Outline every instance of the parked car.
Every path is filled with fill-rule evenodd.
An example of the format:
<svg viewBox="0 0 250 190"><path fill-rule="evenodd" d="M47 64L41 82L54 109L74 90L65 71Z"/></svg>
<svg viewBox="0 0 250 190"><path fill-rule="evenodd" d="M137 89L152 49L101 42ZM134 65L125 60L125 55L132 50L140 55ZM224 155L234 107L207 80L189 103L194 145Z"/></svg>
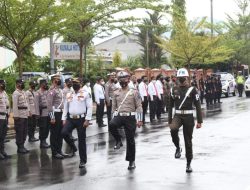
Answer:
<svg viewBox="0 0 250 190"><path fill-rule="evenodd" d="M215 75L219 75L221 76L222 90L222 94L224 94L227 98L231 93L234 97L236 95L236 91L237 87L235 79L233 75L229 73L225 72L220 72L213 74Z"/></svg>
<svg viewBox="0 0 250 190"><path fill-rule="evenodd" d="M250 97L250 75L245 82L244 88L246 96L246 97Z"/></svg>

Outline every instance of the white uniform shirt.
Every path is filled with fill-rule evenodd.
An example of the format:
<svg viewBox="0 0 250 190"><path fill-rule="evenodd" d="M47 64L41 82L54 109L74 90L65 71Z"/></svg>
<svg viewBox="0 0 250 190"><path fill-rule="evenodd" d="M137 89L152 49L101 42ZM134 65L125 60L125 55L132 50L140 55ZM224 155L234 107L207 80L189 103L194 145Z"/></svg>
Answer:
<svg viewBox="0 0 250 190"><path fill-rule="evenodd" d="M159 99L161 99L160 92L159 94L158 90L156 86L156 82L153 82L151 81L148 86L148 92L151 100L153 100L153 96L158 96Z"/></svg>
<svg viewBox="0 0 250 190"><path fill-rule="evenodd" d="M144 99L144 97L149 95L148 92L148 88L147 84L142 81L139 85L139 93L142 99L143 101Z"/></svg>
<svg viewBox="0 0 250 190"><path fill-rule="evenodd" d="M115 85L115 86L117 89L121 89L121 86L119 82L118 81Z"/></svg>
<svg viewBox="0 0 250 190"><path fill-rule="evenodd" d="M104 87L101 85L96 83L94 86L94 91L95 101L98 105L100 103L100 99L105 99L105 94Z"/></svg>
<svg viewBox="0 0 250 190"><path fill-rule="evenodd" d="M163 85L161 81L159 80L157 80L156 83L156 87L159 93L159 94L163 94Z"/></svg>
<svg viewBox="0 0 250 190"><path fill-rule="evenodd" d="M84 85L82 89L85 91L89 92L91 95L92 93L91 87L90 87L86 85Z"/></svg>
<svg viewBox="0 0 250 190"><path fill-rule="evenodd" d="M82 89L81 89L77 92L79 93L71 92L67 94L64 106L64 112L63 110L62 120L66 120L67 118L67 113L69 113L71 115L81 115L86 113L86 115L85 119L87 120L91 120L92 116L92 99L90 94L88 93L90 92L85 91ZM87 114L86 112L87 109Z"/></svg>
<svg viewBox="0 0 250 190"><path fill-rule="evenodd" d="M130 81L128 85L129 89L132 89L137 90L137 87L136 82L134 85L133 81Z"/></svg>

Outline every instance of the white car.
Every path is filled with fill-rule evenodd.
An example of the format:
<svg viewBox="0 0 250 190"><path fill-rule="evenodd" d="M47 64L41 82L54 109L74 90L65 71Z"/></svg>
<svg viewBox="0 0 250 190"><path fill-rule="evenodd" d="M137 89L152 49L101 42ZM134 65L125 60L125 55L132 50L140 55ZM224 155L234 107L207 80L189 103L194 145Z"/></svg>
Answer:
<svg viewBox="0 0 250 190"><path fill-rule="evenodd" d="M244 88L246 96L246 97L250 97L250 75L245 82Z"/></svg>
<svg viewBox="0 0 250 190"><path fill-rule="evenodd" d="M222 94L224 94L227 98L231 93L234 97L236 94L236 82L232 74L224 72L220 72L222 73L216 73L216 75L220 75L221 76L222 90Z"/></svg>

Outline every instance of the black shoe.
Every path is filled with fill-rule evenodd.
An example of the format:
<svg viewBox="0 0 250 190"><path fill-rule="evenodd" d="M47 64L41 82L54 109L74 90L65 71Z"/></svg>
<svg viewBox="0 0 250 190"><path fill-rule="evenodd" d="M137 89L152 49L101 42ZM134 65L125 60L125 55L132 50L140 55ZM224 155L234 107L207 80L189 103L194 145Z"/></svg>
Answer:
<svg viewBox="0 0 250 190"><path fill-rule="evenodd" d="M101 127L105 127L108 126L104 124L101 124L97 126L101 128Z"/></svg>
<svg viewBox="0 0 250 190"><path fill-rule="evenodd" d="M187 173L191 173L193 171L191 167L191 164L187 164L186 169L186 170Z"/></svg>
<svg viewBox="0 0 250 190"><path fill-rule="evenodd" d="M51 147L49 146L51 145L47 144L46 140L42 140L40 144L40 148L42 149L46 149Z"/></svg>
<svg viewBox="0 0 250 190"><path fill-rule="evenodd" d="M72 155L61 152L60 154L65 158L71 158L72 156Z"/></svg>
<svg viewBox="0 0 250 190"><path fill-rule="evenodd" d="M128 170L132 170L136 168L135 162L134 161L130 161L129 163Z"/></svg>
<svg viewBox="0 0 250 190"><path fill-rule="evenodd" d="M1 152L1 153L5 158L6 159L10 159L12 157L9 155L4 151Z"/></svg>
<svg viewBox="0 0 250 190"><path fill-rule="evenodd" d="M31 152L30 151L24 147L23 148L26 152L27 153Z"/></svg>
<svg viewBox="0 0 250 190"><path fill-rule="evenodd" d="M80 161L79 168L84 168L86 164L84 161Z"/></svg>
<svg viewBox="0 0 250 190"><path fill-rule="evenodd" d="M62 155L58 153L54 155L51 157L54 159L64 159L64 155L63 157Z"/></svg>
<svg viewBox="0 0 250 190"><path fill-rule="evenodd" d="M123 146L123 145L121 141L118 141L114 147L114 149L121 149L119 148Z"/></svg>
<svg viewBox="0 0 250 190"><path fill-rule="evenodd" d="M28 150L23 147L18 147L17 152L17 153L21 154L25 154L29 152L26 151Z"/></svg>
<svg viewBox="0 0 250 190"><path fill-rule="evenodd" d="M0 160L4 160L5 158L5 157L1 152L0 154Z"/></svg>
<svg viewBox="0 0 250 190"><path fill-rule="evenodd" d="M31 137L31 139L30 137L28 141L31 142L35 142L40 140L34 137Z"/></svg>
<svg viewBox="0 0 250 190"><path fill-rule="evenodd" d="M181 148L177 148L175 154L175 158L177 159L181 157L182 148L181 150Z"/></svg>

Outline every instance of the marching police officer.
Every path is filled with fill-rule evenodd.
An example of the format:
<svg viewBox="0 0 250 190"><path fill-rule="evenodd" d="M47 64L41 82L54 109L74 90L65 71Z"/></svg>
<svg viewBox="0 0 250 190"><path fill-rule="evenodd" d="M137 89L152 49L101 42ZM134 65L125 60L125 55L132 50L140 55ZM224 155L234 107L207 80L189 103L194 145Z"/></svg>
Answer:
<svg viewBox="0 0 250 190"><path fill-rule="evenodd" d="M34 81L30 81L29 86L30 86L29 90L26 91L27 100L28 102L31 115L28 118L28 132L29 142L35 142L39 140L40 139L35 138L35 136L34 136L37 123L37 114L38 116L37 109L37 102L35 101L36 91L35 93L36 82Z"/></svg>
<svg viewBox="0 0 250 190"><path fill-rule="evenodd" d="M16 133L16 142L18 149L17 148L17 153L19 153L24 154L30 152L24 146L24 144L26 140L28 129L28 116L31 116L29 106L26 94L24 90L25 86L24 81L21 79L17 79L16 82L16 89L13 94L12 96L13 104L13 112L14 122L14 126Z"/></svg>
<svg viewBox="0 0 250 190"><path fill-rule="evenodd" d="M203 104L203 101L205 93L205 83L203 79L203 75L201 74L198 84L199 89L200 93L201 104Z"/></svg>
<svg viewBox="0 0 250 190"><path fill-rule="evenodd" d="M201 128L202 120L201 106L200 104L199 95L196 89L188 84L188 79L189 75L187 69L182 68L177 71L177 77L180 83L179 85L171 89L170 105L169 110L169 121L171 132L172 140L176 147L175 158L181 158L181 148L180 148L178 132L180 127L183 126L183 131L185 143L186 155L187 163L186 172L192 172L191 163L193 156L192 143L192 139L193 129L195 124L193 114L193 102L196 108L198 122L197 123L196 128ZM172 119L172 110L173 106L175 109L175 114Z"/></svg>
<svg viewBox="0 0 250 190"><path fill-rule="evenodd" d="M72 149L73 153L74 154L77 150L73 139L71 139L69 135L70 135L75 127L77 130L79 142L78 145L80 157L80 161L79 168L83 168L85 165L87 161L86 140L86 129L89 125L89 121L91 120L92 114L92 101L91 94L87 91L82 90L84 89L79 89L81 88L79 79L73 79L73 86L74 92L70 92L67 94L62 117L64 127L62 131L62 135L67 143L69 144Z"/></svg>
<svg viewBox="0 0 250 190"><path fill-rule="evenodd" d="M39 82L40 87L36 94L36 101L38 106L37 106L39 110L38 109L39 116L38 120L39 132L40 148L50 148L50 146L46 141L47 137L48 138L50 126L48 108L47 98L48 94L48 84L46 79L40 79Z"/></svg>
<svg viewBox="0 0 250 190"><path fill-rule="evenodd" d="M136 150L135 145L135 141L134 137L135 137L136 126L140 127L143 123L142 122L142 109L141 98L137 90L129 89L128 85L129 81L129 74L124 71L120 71L118 75L119 82L122 88L116 91L115 91L112 103L113 103L112 108L112 112L114 116L110 123L110 132L114 137L116 141L116 145L115 145L114 149L118 149L123 146L121 140L121 136L117 130L122 126L124 126L127 144L126 160L130 162L128 168L130 170L135 169L135 154Z"/></svg>
<svg viewBox="0 0 250 190"><path fill-rule="evenodd" d="M7 118L9 102L8 97L5 91L5 87L6 85L5 80L1 79L0 80L0 160L6 159L11 157L5 152L4 141L6 136L7 128Z"/></svg>
<svg viewBox="0 0 250 190"><path fill-rule="evenodd" d="M50 118L51 129L50 130L51 134L50 135L50 141L52 153L52 157L56 159L62 159L70 156L68 155L63 153L62 150L63 139L61 133L63 126L62 120L63 106L63 101L64 101L63 97L63 93L62 89L60 89L61 84L61 80L59 75L56 75L52 76L52 84L49 90L47 98L48 104L48 110Z"/></svg>

